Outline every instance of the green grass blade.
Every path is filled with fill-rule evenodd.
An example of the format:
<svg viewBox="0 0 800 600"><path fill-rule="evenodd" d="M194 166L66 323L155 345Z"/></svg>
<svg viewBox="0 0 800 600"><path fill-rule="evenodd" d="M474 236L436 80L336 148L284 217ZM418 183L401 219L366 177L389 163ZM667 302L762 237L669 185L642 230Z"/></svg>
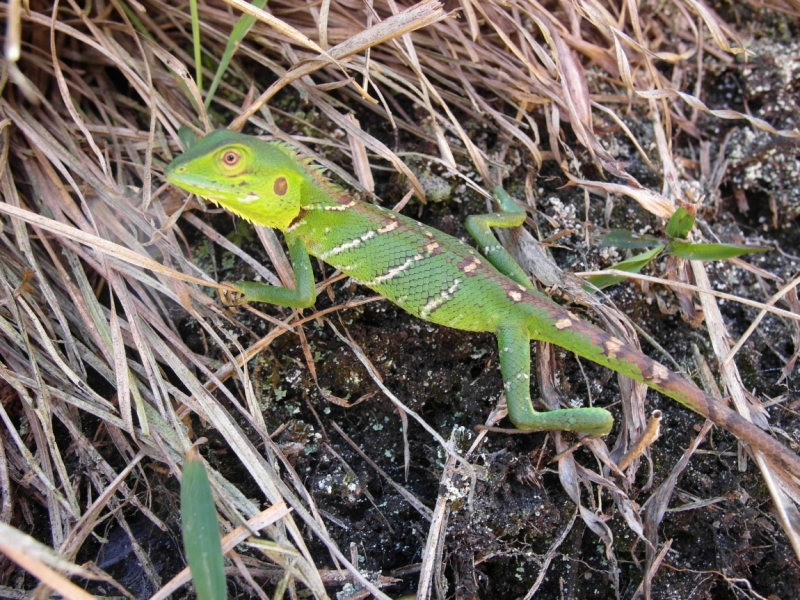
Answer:
<svg viewBox="0 0 800 600"><path fill-rule="evenodd" d="M680 239L686 238L694 225L695 221L695 216L690 211L683 207L679 207L671 217L666 227L666 236L671 239L679 238Z"/></svg>
<svg viewBox="0 0 800 600"><path fill-rule="evenodd" d="M181 510L184 547L194 583L198 600L224 600L227 596L223 557L216 511L207 474L196 447L192 447L187 454L184 464L181 486Z"/></svg>
<svg viewBox="0 0 800 600"><path fill-rule="evenodd" d="M658 256L663 251L664 246L660 244L658 246L649 251L634 256L612 266L611 269L621 270L632 273L637 273L647 264ZM595 275L587 278L587 281L594 285L596 288L603 289L610 286L625 280L625 277L616 275Z"/></svg>
<svg viewBox="0 0 800 600"><path fill-rule="evenodd" d="M135 11L131 9L127 2L120 0L119 4L127 17L138 32L152 42L156 41L152 34L147 29Z"/></svg>
<svg viewBox="0 0 800 600"><path fill-rule="evenodd" d="M238 20L234 27L230 36L214 77L206 96L205 104L206 110L209 107L217 88L233 57L240 44L256 20L255 17L248 14L243 14ZM250 3L257 8L262 9L267 4L267 0L254 0Z"/></svg>
<svg viewBox="0 0 800 600"><path fill-rule="evenodd" d="M628 249L635 249L650 248L661 243L661 239L655 236L647 234L637 234L628 230L618 229L614 229L605 235L600 242L600 247L616 247Z"/></svg>
<svg viewBox="0 0 800 600"><path fill-rule="evenodd" d="M667 252L684 259L705 261L714 260L725 260L745 254L764 252L772 249L768 247L751 247L733 244L690 243L677 240L672 240L667 247Z"/></svg>
<svg viewBox="0 0 800 600"><path fill-rule="evenodd" d="M192 32L196 73L195 78L198 89L202 90L202 55L200 39L200 34L199 15L198 11L197 0L190 0L190 8L192 27Z"/></svg>

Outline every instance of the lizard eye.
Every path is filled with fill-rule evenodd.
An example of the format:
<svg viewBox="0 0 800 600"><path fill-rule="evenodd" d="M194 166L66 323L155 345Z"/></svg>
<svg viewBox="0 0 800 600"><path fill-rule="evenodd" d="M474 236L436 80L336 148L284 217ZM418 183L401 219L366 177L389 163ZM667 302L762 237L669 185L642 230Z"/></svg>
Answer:
<svg viewBox="0 0 800 600"><path fill-rule="evenodd" d="M241 155L237 152L233 150L230 150L225 152L222 156L222 160L226 166L232 167L236 165L241 159Z"/></svg>

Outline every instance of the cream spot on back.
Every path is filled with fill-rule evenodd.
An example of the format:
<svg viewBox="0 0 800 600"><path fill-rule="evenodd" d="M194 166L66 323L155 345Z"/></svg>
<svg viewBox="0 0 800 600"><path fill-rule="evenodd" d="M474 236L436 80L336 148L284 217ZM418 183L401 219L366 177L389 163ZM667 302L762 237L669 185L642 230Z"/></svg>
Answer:
<svg viewBox="0 0 800 600"><path fill-rule="evenodd" d="M469 275L480 268L481 264L478 258L473 255L465 260L458 263L458 268L463 272L468 275Z"/></svg>
<svg viewBox="0 0 800 600"><path fill-rule="evenodd" d="M399 226L399 222L395 220L392 220L389 224L379 229L378 228L378 233L386 233L390 232L394 230Z"/></svg>
<svg viewBox="0 0 800 600"><path fill-rule="evenodd" d="M555 327L559 330L561 330L572 327L573 323L571 319L567 318L563 318L559 320L555 323Z"/></svg>
<svg viewBox="0 0 800 600"><path fill-rule="evenodd" d="M660 383L664 382L668 380L670 376L670 371L664 366L657 362L653 362L649 369L651 373L651 379L653 382Z"/></svg>
<svg viewBox="0 0 800 600"><path fill-rule="evenodd" d="M625 347L625 343L621 340L613 336L612 336L607 340L605 341L603 345L606 354L611 360L616 359L620 351Z"/></svg>
<svg viewBox="0 0 800 600"><path fill-rule="evenodd" d="M516 302L520 302L522 300L522 296L521 292L515 290L511 290L507 292L509 297Z"/></svg>

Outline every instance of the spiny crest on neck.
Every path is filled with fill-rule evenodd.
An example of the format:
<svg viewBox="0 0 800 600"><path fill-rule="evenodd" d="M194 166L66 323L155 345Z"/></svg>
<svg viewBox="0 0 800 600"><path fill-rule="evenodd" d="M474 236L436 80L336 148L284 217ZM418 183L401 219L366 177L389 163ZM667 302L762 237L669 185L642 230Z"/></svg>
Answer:
<svg viewBox="0 0 800 600"><path fill-rule="evenodd" d="M284 153L298 163L309 175L315 184L319 186L323 191L331 196L338 196L347 193L344 189L330 180L325 174L327 168L315 162L314 158L300 155L299 148L283 141L272 141L272 145Z"/></svg>

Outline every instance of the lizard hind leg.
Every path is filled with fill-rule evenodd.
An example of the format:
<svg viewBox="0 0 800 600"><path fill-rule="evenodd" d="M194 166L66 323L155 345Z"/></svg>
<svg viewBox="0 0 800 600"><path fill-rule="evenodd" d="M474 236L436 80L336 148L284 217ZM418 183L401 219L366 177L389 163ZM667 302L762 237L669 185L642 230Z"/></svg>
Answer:
<svg viewBox="0 0 800 600"><path fill-rule="evenodd" d="M576 408L539 412L533 409L530 393L530 340L524 328L519 326L506 326L496 332L499 348L499 358L508 407L509 418L517 428L524 431L565 430L593 435L606 435L613 425L613 418L607 410L600 408Z"/></svg>

